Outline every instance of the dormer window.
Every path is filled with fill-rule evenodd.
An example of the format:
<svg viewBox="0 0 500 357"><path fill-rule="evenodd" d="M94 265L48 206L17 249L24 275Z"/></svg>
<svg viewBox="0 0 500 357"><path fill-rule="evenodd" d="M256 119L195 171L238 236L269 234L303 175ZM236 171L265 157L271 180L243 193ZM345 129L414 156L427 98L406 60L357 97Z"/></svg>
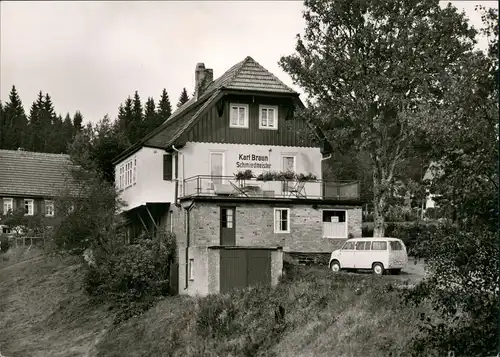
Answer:
<svg viewBox="0 0 500 357"><path fill-rule="evenodd" d="M233 128L248 128L248 105L244 104L231 104L230 107L231 108L230 113L230 127Z"/></svg>
<svg viewBox="0 0 500 357"><path fill-rule="evenodd" d="M259 108L259 128L262 129L268 129L277 130L278 128L278 107L276 106L262 106L262 104Z"/></svg>

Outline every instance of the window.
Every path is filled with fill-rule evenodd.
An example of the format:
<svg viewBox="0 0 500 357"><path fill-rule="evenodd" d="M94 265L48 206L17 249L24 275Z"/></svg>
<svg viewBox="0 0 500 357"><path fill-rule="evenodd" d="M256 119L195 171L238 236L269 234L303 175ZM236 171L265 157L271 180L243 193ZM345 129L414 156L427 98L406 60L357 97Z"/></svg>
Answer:
<svg viewBox="0 0 500 357"><path fill-rule="evenodd" d="M282 167L283 171L296 171L295 168L295 156L287 155L286 156L282 156Z"/></svg>
<svg viewBox="0 0 500 357"><path fill-rule="evenodd" d="M45 215L49 217L53 217L54 215L54 202L49 200L46 200L45 203Z"/></svg>
<svg viewBox="0 0 500 357"><path fill-rule="evenodd" d="M4 198L3 201L3 214L5 215L9 213L9 211L13 211L13 199L11 198Z"/></svg>
<svg viewBox="0 0 500 357"><path fill-rule="evenodd" d="M230 113L230 127L235 128L248 128L248 105L244 104L231 104L230 107L231 108Z"/></svg>
<svg viewBox="0 0 500 357"><path fill-rule="evenodd" d="M274 218L275 228L274 232L277 233L290 233L290 209L288 208L275 208L274 211Z"/></svg>
<svg viewBox="0 0 500 357"><path fill-rule="evenodd" d="M356 250L370 250L371 243L370 241L364 242L366 241L360 241L356 242Z"/></svg>
<svg viewBox="0 0 500 357"><path fill-rule="evenodd" d="M33 199L25 199L24 202L25 215L29 215L30 216L34 215L34 203Z"/></svg>
<svg viewBox="0 0 500 357"><path fill-rule="evenodd" d="M124 189L129 187L136 183L137 177L137 161L135 157L129 160L121 165L120 164L119 171L119 189Z"/></svg>
<svg viewBox="0 0 500 357"><path fill-rule="evenodd" d="M346 242L342 248L342 250L354 250L355 246L355 243L351 241L347 242Z"/></svg>
<svg viewBox="0 0 500 357"><path fill-rule="evenodd" d="M276 106L260 106L259 109L259 128L262 129L270 129L277 130L278 128L278 107Z"/></svg>
<svg viewBox="0 0 500 357"><path fill-rule="evenodd" d="M374 241L372 244L371 250L387 250L387 242L383 241Z"/></svg>
<svg viewBox="0 0 500 357"><path fill-rule="evenodd" d="M189 259L188 268L188 276L189 280L194 280L194 259Z"/></svg>
<svg viewBox="0 0 500 357"><path fill-rule="evenodd" d="M222 208L221 224L222 228L233 228L234 216L234 208Z"/></svg>
<svg viewBox="0 0 500 357"><path fill-rule="evenodd" d="M403 250L403 248L400 242L398 241L391 241L390 244L391 250L394 251L399 251Z"/></svg>

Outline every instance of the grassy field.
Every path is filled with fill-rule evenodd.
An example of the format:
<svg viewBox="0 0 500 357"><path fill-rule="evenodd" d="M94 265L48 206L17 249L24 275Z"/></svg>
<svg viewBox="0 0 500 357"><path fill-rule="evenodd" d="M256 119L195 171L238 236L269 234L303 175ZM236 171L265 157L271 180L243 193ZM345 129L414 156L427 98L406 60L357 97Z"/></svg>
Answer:
<svg viewBox="0 0 500 357"><path fill-rule="evenodd" d="M82 268L78 260L35 256L28 260L17 259L15 264L0 266L0 351L5 357L55 356L232 356L390 356L405 356L408 342L416 333L416 324L419 312L401 304L398 290L388 285L396 280L420 280L423 272L422 265L410 263L405 275L378 278L368 274L341 273L335 276L324 267L292 267L276 289L265 288L249 289L225 295L202 298L176 297L166 298L146 313L116 326L112 326L112 312L105 306L93 306L82 290ZM275 317L279 305L285 315Z"/></svg>

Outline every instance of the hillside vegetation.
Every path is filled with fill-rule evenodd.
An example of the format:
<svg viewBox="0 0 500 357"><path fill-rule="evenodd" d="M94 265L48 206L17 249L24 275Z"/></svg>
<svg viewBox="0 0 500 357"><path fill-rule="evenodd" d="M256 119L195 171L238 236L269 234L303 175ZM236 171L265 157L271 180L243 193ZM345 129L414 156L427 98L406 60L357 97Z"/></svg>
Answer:
<svg viewBox="0 0 500 357"><path fill-rule="evenodd" d="M53 356L293 356L388 356L404 356L409 341L417 332L418 311L402 304L400 294L391 283L403 277L388 276L381 279L364 274L341 274L334 277L326 268L312 267L292 267L276 289L264 288L249 289L226 295L195 298L177 296L164 299L146 313L117 325L112 324L114 312L106 306L93 304L82 289L83 267L78 259L43 256L36 259L27 260L0 269L0 307L3 317L0 322L0 352L6 357ZM278 313L281 305L283 314Z"/></svg>

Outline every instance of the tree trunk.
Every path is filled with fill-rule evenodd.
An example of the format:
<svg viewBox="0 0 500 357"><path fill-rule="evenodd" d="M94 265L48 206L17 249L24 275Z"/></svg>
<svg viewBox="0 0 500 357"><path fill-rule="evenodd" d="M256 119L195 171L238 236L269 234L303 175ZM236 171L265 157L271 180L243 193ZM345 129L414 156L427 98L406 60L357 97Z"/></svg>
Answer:
<svg viewBox="0 0 500 357"><path fill-rule="evenodd" d="M385 231L385 221L383 212L385 204L385 198L382 194L374 197L373 203L374 205L374 224L373 237L384 237Z"/></svg>
<svg viewBox="0 0 500 357"><path fill-rule="evenodd" d="M385 219L384 219L386 208L386 202L387 190L386 183L383 179L381 174L378 172L377 167L374 167L373 174L373 198L374 220L374 224L373 237L384 237L385 231Z"/></svg>

